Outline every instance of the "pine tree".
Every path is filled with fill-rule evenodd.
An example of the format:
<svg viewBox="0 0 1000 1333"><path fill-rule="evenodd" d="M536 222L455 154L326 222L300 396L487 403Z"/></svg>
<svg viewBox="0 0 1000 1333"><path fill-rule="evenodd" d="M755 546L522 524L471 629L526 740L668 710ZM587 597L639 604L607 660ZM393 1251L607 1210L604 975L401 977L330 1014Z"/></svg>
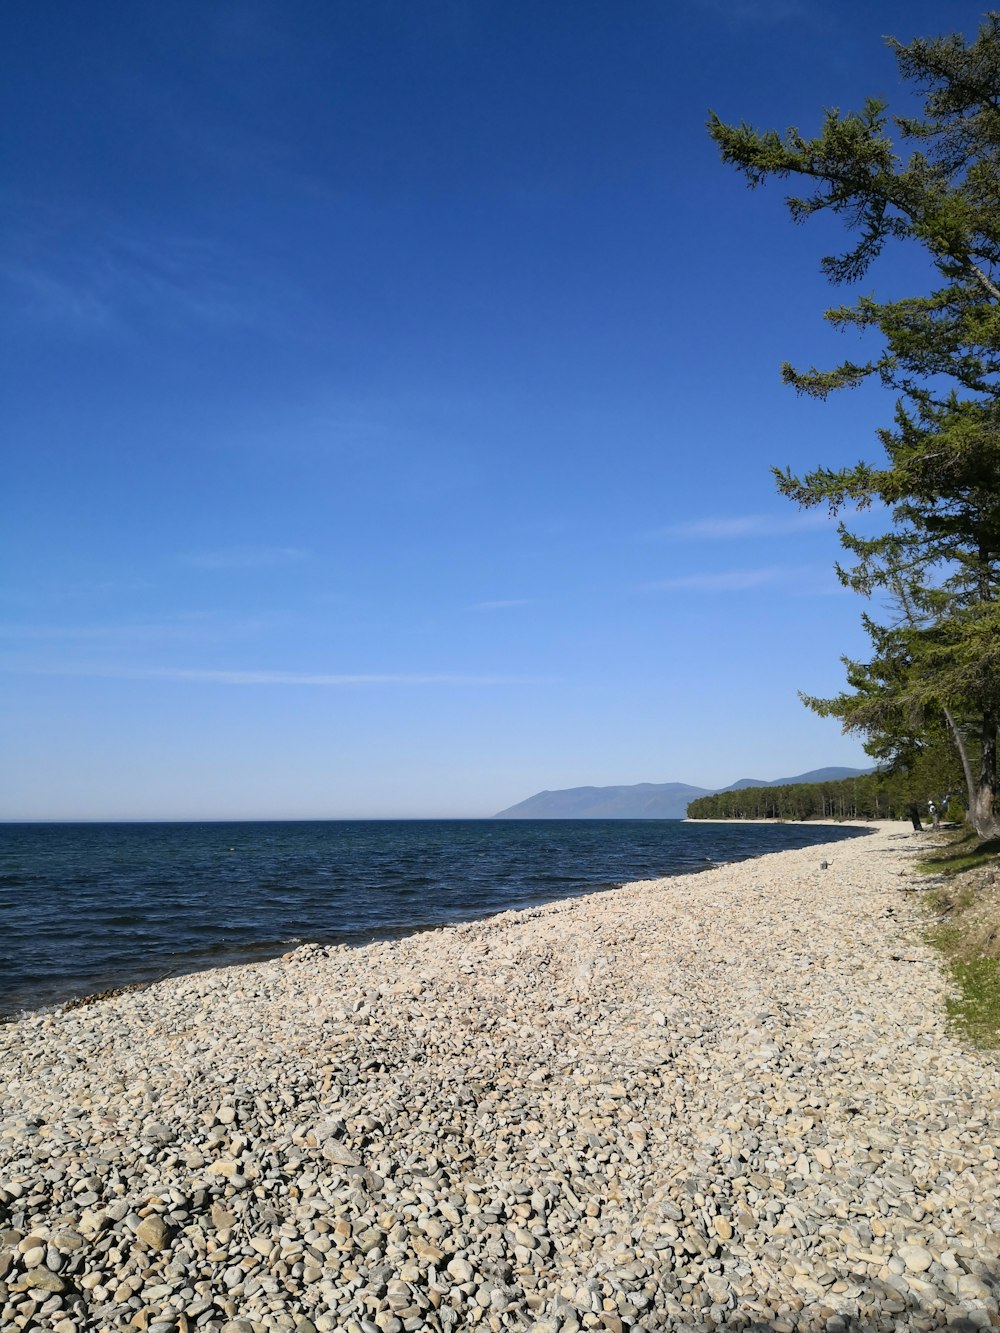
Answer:
<svg viewBox="0 0 1000 1333"><path fill-rule="evenodd" d="M889 39L903 75L923 97L923 115L888 117L886 103L870 98L860 113L826 112L818 137L726 125L713 114L708 127L725 161L744 174L752 188L772 178L803 180L810 193L786 199L796 222L823 211L841 216L852 236L849 250L823 259L822 270L833 284L853 283L865 275L890 241L917 244L929 255L938 280L930 292L884 303L868 295L825 315L836 328L878 332L882 349L872 360L844 362L831 370L783 368L783 378L800 392L819 397L875 377L898 394L893 424L877 432L887 458L882 467L866 462L841 470L819 468L801 477L775 468L780 491L802 506L887 505L893 517L890 532L865 540L840 527L841 542L855 563L838 571L844 583L868 597L882 589L905 594L905 614L889 627L865 618L876 655L868 664L848 663L850 695L805 702L868 735L871 753L887 752L908 735L911 746L942 725L954 743L965 773L970 818L981 837L1000 837L997 810L997 744L1000 719L1000 14L989 13L973 42L959 34L904 44Z"/></svg>

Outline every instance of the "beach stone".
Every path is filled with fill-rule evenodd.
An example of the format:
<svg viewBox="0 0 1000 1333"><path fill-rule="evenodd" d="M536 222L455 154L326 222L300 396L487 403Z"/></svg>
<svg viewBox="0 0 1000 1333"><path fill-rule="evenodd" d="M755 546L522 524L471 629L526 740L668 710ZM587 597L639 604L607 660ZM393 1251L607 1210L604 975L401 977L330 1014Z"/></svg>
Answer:
<svg viewBox="0 0 1000 1333"><path fill-rule="evenodd" d="M53 1272L43 1265L38 1265L27 1271L25 1282L30 1289L60 1294L67 1290L66 1281L58 1274Z"/></svg>
<svg viewBox="0 0 1000 1333"><path fill-rule="evenodd" d="M459 1284L463 1284L471 1281L474 1275L474 1270L469 1262L462 1258L456 1258L447 1263L447 1271L452 1278Z"/></svg>
<svg viewBox="0 0 1000 1333"><path fill-rule="evenodd" d="M333 1164L350 1167L356 1167L360 1165L360 1158L341 1144L332 1139L324 1142L322 1150L325 1158Z"/></svg>
<svg viewBox="0 0 1000 1333"><path fill-rule="evenodd" d="M694 1333L729 1327L778 1332L985 1327L997 1319L1000 1075L995 1061L968 1048L947 1026L948 981L922 940L925 921L909 880L917 847L878 824L867 838L836 844L835 884L816 862L833 848L807 848L518 911L362 948L303 946L278 959L173 978L64 1013L27 1015L0 1027L0 1083L10 1115L0 1125L0 1327L97 1333L418 1333L425 1330ZM31 1285L43 1270L66 1290Z"/></svg>
<svg viewBox="0 0 1000 1333"><path fill-rule="evenodd" d="M151 1215L140 1220L135 1229L136 1237L154 1250L163 1250L169 1247L170 1241L170 1229L161 1216Z"/></svg>
<svg viewBox="0 0 1000 1333"><path fill-rule="evenodd" d="M899 1256L906 1268L914 1273L921 1273L927 1270L933 1262L933 1256L929 1250L922 1246L909 1244L904 1244L899 1247Z"/></svg>
<svg viewBox="0 0 1000 1333"><path fill-rule="evenodd" d="M990 1288L980 1279L972 1274L964 1274L958 1279L957 1288L957 1294L964 1300L984 1301L996 1298Z"/></svg>

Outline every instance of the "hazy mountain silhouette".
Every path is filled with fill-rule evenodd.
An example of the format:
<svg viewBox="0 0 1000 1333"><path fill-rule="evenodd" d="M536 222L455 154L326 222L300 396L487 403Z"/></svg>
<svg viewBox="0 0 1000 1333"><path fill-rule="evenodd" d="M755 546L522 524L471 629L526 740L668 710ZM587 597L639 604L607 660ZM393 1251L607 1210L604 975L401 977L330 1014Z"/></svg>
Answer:
<svg viewBox="0 0 1000 1333"><path fill-rule="evenodd" d="M726 787L707 789L683 783L642 783L631 785L598 787L588 786L540 792L492 816L499 819L536 818L568 819L581 818L647 818L676 819L685 817L688 804L699 797L750 787L764 787L833 781L861 775L868 771L842 767L826 767L795 776L770 780L742 778Z"/></svg>

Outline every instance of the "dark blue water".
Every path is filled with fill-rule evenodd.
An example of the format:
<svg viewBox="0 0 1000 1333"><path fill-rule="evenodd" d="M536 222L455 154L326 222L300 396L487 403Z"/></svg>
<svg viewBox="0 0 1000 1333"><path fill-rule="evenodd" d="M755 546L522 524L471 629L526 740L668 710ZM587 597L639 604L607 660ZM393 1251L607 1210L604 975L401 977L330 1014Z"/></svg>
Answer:
<svg viewBox="0 0 1000 1333"><path fill-rule="evenodd" d="M774 851L855 836L859 830L821 825L692 824L657 820L415 821L0 825L0 1017L166 974L270 956L303 941L355 944L614 886L626 881L680 873Z"/></svg>

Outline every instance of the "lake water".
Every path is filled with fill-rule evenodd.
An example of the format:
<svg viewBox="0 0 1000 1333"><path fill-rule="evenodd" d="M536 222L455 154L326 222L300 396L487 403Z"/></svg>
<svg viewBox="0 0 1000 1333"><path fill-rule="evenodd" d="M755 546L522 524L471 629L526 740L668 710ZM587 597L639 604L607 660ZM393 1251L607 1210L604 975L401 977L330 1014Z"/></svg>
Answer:
<svg viewBox="0 0 1000 1333"><path fill-rule="evenodd" d="M756 825L649 820L375 821L0 825L0 1017L162 975L272 956L305 941L356 944L646 879L699 870L710 865L859 835L858 829L816 824Z"/></svg>

